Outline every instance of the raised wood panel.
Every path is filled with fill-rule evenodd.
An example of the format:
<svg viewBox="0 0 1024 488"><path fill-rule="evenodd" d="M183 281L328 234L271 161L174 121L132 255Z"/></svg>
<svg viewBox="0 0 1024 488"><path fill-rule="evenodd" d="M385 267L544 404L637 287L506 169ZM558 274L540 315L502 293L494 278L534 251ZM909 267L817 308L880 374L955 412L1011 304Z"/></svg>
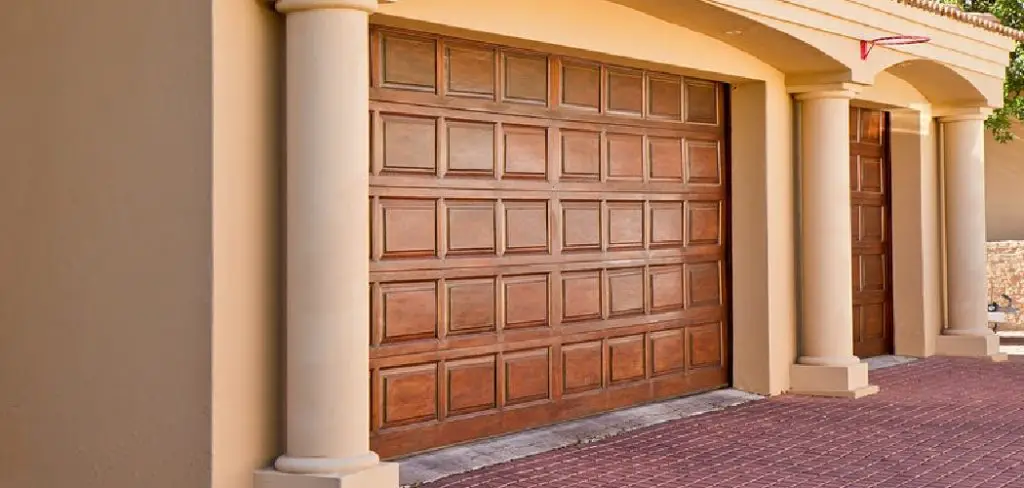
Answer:
<svg viewBox="0 0 1024 488"><path fill-rule="evenodd" d="M383 428L395 427L408 424L435 420L438 416L437 379L437 364L427 364L396 368L389 368L381 370L380 375L382 383L383 399Z"/></svg>
<svg viewBox="0 0 1024 488"><path fill-rule="evenodd" d="M693 246L698 245L719 245L722 232L721 206L719 201L705 202L691 201L686 203L687 213L687 245Z"/></svg>
<svg viewBox="0 0 1024 488"><path fill-rule="evenodd" d="M451 280L446 282L448 310L448 335L492 331L496 330L496 288L494 279Z"/></svg>
<svg viewBox="0 0 1024 488"><path fill-rule="evenodd" d="M505 164L504 177L531 178L545 179L548 165L547 129L542 127L525 127L505 126L504 147L505 151L504 158Z"/></svg>
<svg viewBox="0 0 1024 488"><path fill-rule="evenodd" d="M615 316L636 315L644 313L644 268L632 268L630 269L617 269L608 272L610 315Z"/></svg>
<svg viewBox="0 0 1024 488"><path fill-rule="evenodd" d="M495 129L494 124L474 122L452 121L448 123L448 138L447 142L448 154L448 160L447 173L454 175L479 176L489 176L494 174L495 168L495 146L494 137Z"/></svg>
<svg viewBox="0 0 1024 488"><path fill-rule="evenodd" d="M721 280L721 270L718 262L690 264L685 266L686 274L686 282L685 286L688 296L686 307L693 307L720 306L722 303L720 290L722 285Z"/></svg>
<svg viewBox="0 0 1024 488"><path fill-rule="evenodd" d="M504 204L505 218L505 253L548 252L550 241L548 219L548 201L512 201L506 200Z"/></svg>
<svg viewBox="0 0 1024 488"><path fill-rule="evenodd" d="M547 103L548 79L548 57L543 55L519 53L507 53L503 55L505 76L504 83L504 100L511 102L542 104Z"/></svg>
<svg viewBox="0 0 1024 488"><path fill-rule="evenodd" d="M652 248L672 246L681 246L683 242L683 202L650 202L650 244Z"/></svg>
<svg viewBox="0 0 1024 488"><path fill-rule="evenodd" d="M496 356L490 355L485 357L469 358L445 363L447 387L447 400L448 416L462 415L498 407L497 394Z"/></svg>
<svg viewBox="0 0 1024 488"><path fill-rule="evenodd" d="M562 162L561 173L563 178L570 179L576 178L581 179L596 180L600 178L601 152L601 136L599 132L581 131L570 131L566 130L561 132L562 148L561 146Z"/></svg>
<svg viewBox="0 0 1024 488"><path fill-rule="evenodd" d="M687 79L685 83L685 98L686 102L685 119L686 122L703 124L715 124L719 123L718 112L719 104L718 85L714 83L698 80Z"/></svg>
<svg viewBox="0 0 1024 488"><path fill-rule="evenodd" d="M436 87L436 57L437 41L429 38L408 36L395 33L383 33L381 37L383 55L381 60L382 74L382 81L385 86L396 88L434 91Z"/></svg>
<svg viewBox="0 0 1024 488"><path fill-rule="evenodd" d="M387 172L401 173L430 174L436 173L436 138L437 134L436 119L431 117L414 117L389 114L382 114L383 140L383 170Z"/></svg>
<svg viewBox="0 0 1024 488"><path fill-rule="evenodd" d="M395 283L385 283L380 286L380 300L382 311L382 318L383 342L394 342L436 337L437 331L437 282L429 282Z"/></svg>
<svg viewBox="0 0 1024 488"><path fill-rule="evenodd" d="M681 182L683 179L683 167L682 140L677 138L655 137L650 137L649 142L650 176L651 180L672 181L677 181Z"/></svg>
<svg viewBox="0 0 1024 488"><path fill-rule="evenodd" d="M601 245L601 206L599 201L574 201L568 202L562 201L562 246L564 251L578 251L600 249Z"/></svg>
<svg viewBox="0 0 1024 488"><path fill-rule="evenodd" d="M551 390L550 381L551 364L549 350L542 348L508 353L504 355L504 363L505 405L509 406L549 399Z"/></svg>
<svg viewBox="0 0 1024 488"><path fill-rule="evenodd" d="M675 75L481 42L371 26L370 114L370 290L371 447L385 458L727 385L728 325L728 166L722 108L725 92L717 84Z"/></svg>
<svg viewBox="0 0 1024 488"><path fill-rule="evenodd" d="M496 86L495 73L496 54L494 48L448 44L445 51L446 67L447 93L452 96L460 96L493 98Z"/></svg>
<svg viewBox="0 0 1024 488"><path fill-rule="evenodd" d="M687 328L688 338L687 342L689 346L689 368L696 368L721 366L722 356L721 324L709 324Z"/></svg>
<svg viewBox="0 0 1024 488"><path fill-rule="evenodd" d="M447 242L448 254L454 255L461 254L493 254L496 250L495 230L496 220L495 201L467 201L447 200L446 204L447 210Z"/></svg>
<svg viewBox="0 0 1024 488"><path fill-rule="evenodd" d="M549 279L547 274L506 277L504 281L505 318L504 327L508 329L537 327L549 325Z"/></svg>
<svg viewBox="0 0 1024 488"><path fill-rule="evenodd" d="M680 309L685 307L683 266L677 265L654 267L650 268L650 311L659 312Z"/></svg>
<svg viewBox="0 0 1024 488"><path fill-rule="evenodd" d="M608 354L609 358L608 365L608 377L611 384L644 379L646 375L645 335L634 335L632 336L614 338L608 340Z"/></svg>
<svg viewBox="0 0 1024 488"><path fill-rule="evenodd" d="M606 206L607 210L608 234L607 241L609 249L642 249L644 245L644 213L643 202L608 202Z"/></svg>
<svg viewBox="0 0 1024 488"><path fill-rule="evenodd" d="M610 68L606 70L607 74L606 78L608 86L607 103L607 111L638 116L642 115L644 103L644 79L642 71L617 68Z"/></svg>
<svg viewBox="0 0 1024 488"><path fill-rule="evenodd" d="M634 134L614 134L610 133L606 136L608 149L608 178L613 179L625 179L642 180L644 175L643 136Z"/></svg>
<svg viewBox="0 0 1024 488"><path fill-rule="evenodd" d="M563 105L594 111L598 111L600 107L601 95L601 72L600 65L594 64L568 61L561 64L562 70L561 75L562 85L561 90L562 94L561 103Z"/></svg>
<svg viewBox="0 0 1024 488"><path fill-rule="evenodd" d="M648 112L652 118L661 118L673 120L677 120L681 117L682 111L682 85L680 77L652 75L648 77L648 91L649 95Z"/></svg>
<svg viewBox="0 0 1024 488"><path fill-rule="evenodd" d="M562 275L562 293L563 315L562 320L566 322L600 318L602 314L602 279L599 271L587 271L585 272L566 273Z"/></svg>
<svg viewBox="0 0 1024 488"><path fill-rule="evenodd" d="M715 142L687 140L686 145L687 163L686 180L687 184L701 184L720 185L722 178L719 144Z"/></svg>
<svg viewBox="0 0 1024 488"><path fill-rule="evenodd" d="M383 258L394 258L432 256L436 254L436 202L432 200L404 199L393 199L387 198L380 201L382 217L383 253Z"/></svg>
<svg viewBox="0 0 1024 488"><path fill-rule="evenodd" d="M850 147L851 211L853 283L854 354L863 357L893 353L892 290L890 196L888 135L889 131L888 117L882 111L853 107L850 111Z"/></svg>
<svg viewBox="0 0 1024 488"><path fill-rule="evenodd" d="M652 375L662 375L682 371L686 368L685 330L675 329L650 333L651 365Z"/></svg>
<svg viewBox="0 0 1024 488"><path fill-rule="evenodd" d="M594 341L583 343L566 345L561 348L562 353L561 364L562 362L563 393L568 395L598 389L603 385L603 345L601 341Z"/></svg>

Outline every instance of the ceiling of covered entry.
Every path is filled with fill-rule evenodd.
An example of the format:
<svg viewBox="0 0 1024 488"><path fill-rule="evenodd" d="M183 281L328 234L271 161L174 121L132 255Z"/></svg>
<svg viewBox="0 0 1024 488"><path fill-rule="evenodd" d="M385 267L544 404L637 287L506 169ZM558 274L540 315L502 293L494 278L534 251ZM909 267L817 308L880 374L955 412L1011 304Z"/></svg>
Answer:
<svg viewBox="0 0 1024 488"><path fill-rule="evenodd" d="M758 58L787 74L804 74L847 70L846 66L814 47L790 35L739 14L699 0L611 0L611 1L725 42Z"/></svg>

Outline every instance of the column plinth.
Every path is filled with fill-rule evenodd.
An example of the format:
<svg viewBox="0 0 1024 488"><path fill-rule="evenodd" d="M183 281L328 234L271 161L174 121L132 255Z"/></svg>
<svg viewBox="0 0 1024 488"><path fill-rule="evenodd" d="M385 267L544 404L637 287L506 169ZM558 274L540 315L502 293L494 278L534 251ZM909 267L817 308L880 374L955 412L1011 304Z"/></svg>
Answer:
<svg viewBox="0 0 1024 488"><path fill-rule="evenodd" d="M868 368L853 353L852 255L851 251L849 150L849 102L856 92L847 84L833 87L819 87L797 94L800 107L801 229L800 233L802 293L800 344L800 356L791 369L791 386L794 393L820 396L861 397L877 392L879 388L868 384Z"/></svg>
<svg viewBox="0 0 1024 488"><path fill-rule="evenodd" d="M369 72L368 15L376 8L377 0L279 0L275 7L286 16L287 143L286 228L286 452L276 460L273 469L257 471L254 482L256 488L397 488L398 466L382 462L369 448L369 261L369 183L366 169L369 158Z"/></svg>
<svg viewBox="0 0 1024 488"><path fill-rule="evenodd" d="M945 196L946 256L947 279L946 283L947 313L946 327L936 343L936 352L940 355L986 357L999 361L1006 360L1006 355L999 353L999 338L987 326L987 287L984 144L984 121L990 112L986 109L967 109L952 112L939 118L942 130Z"/></svg>

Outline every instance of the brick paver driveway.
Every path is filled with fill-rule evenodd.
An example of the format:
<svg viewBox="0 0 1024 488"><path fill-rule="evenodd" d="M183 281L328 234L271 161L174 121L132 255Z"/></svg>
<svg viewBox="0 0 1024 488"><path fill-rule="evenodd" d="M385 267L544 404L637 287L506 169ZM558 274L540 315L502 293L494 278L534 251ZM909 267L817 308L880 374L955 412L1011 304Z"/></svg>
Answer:
<svg viewBox="0 0 1024 488"><path fill-rule="evenodd" d="M547 488L592 487L755 488L870 487L971 488L1024 487L1024 357L1013 357L1009 363L997 364L970 359L935 358L872 372L872 381L883 388L880 394L855 401L784 396L646 428L587 445L563 449L451 477L424 486L432 488Z"/></svg>

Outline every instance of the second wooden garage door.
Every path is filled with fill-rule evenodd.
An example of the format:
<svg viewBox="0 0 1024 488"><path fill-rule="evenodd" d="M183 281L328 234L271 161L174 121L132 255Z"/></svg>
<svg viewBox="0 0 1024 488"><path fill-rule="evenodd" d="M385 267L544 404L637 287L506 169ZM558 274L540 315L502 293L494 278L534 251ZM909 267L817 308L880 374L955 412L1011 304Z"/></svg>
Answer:
<svg viewBox="0 0 1024 488"><path fill-rule="evenodd" d="M722 85L707 81L465 41L375 28L371 34L372 203L371 282L371 443L385 458L635 404L727 385L727 173Z"/></svg>

